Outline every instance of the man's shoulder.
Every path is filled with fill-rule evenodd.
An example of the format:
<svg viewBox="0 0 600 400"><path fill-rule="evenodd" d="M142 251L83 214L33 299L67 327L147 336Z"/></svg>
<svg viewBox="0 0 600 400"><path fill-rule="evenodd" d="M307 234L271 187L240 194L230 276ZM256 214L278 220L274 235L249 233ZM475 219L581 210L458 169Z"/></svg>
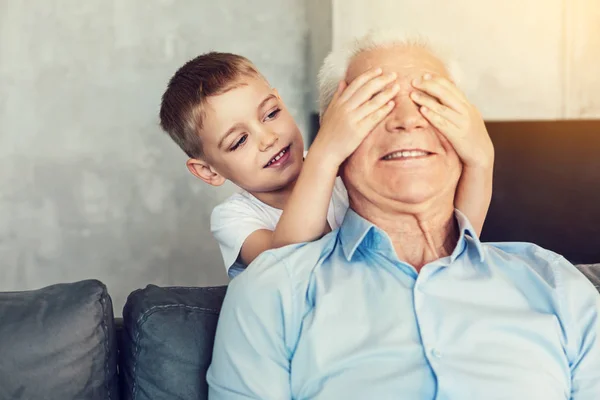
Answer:
<svg viewBox="0 0 600 400"><path fill-rule="evenodd" d="M571 286L567 283L577 283L587 285L589 282L581 272L570 262L561 255L555 252L542 247L533 243L523 242L497 242L483 244L487 256L493 257L504 268L512 267L517 268L527 268L534 272L548 284L555 288Z"/></svg>
<svg viewBox="0 0 600 400"><path fill-rule="evenodd" d="M315 241L288 245L280 248L268 250L260 254L235 280L242 278L245 285L259 287L265 290L276 290L281 287L286 288L290 285L301 287L303 282L307 283L312 273L333 250L337 241L337 231L334 231Z"/></svg>
<svg viewBox="0 0 600 400"><path fill-rule="evenodd" d="M518 259L526 261L531 260L539 261L540 260L546 260L552 262L562 257L561 255L550 250L544 248L536 244L528 242L488 242L482 244L486 252L489 253L500 255L514 259Z"/></svg>

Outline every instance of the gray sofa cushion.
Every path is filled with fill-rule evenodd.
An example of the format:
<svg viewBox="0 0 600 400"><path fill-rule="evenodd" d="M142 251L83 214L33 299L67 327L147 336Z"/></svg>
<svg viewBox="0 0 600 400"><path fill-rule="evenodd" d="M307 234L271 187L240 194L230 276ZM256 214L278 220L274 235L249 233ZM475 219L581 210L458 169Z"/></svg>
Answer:
<svg viewBox="0 0 600 400"><path fill-rule="evenodd" d="M184 288L180 287L162 288L150 284L144 289L134 292L129 296L123 311L123 325L124 329L121 347L121 372L124 385L123 398L138 400L199 400L207 398L208 390L205 376L212 357L212 351L218 316L227 287Z"/></svg>
<svg viewBox="0 0 600 400"><path fill-rule="evenodd" d="M600 291L600 263L596 264L583 264L577 265L577 268L593 283L596 288Z"/></svg>
<svg viewBox="0 0 600 400"><path fill-rule="evenodd" d="M117 355L111 299L102 283L94 280L89 280L74 283L53 285L39 290L0 293L0 399L45 400L97 400L118 400Z"/></svg>

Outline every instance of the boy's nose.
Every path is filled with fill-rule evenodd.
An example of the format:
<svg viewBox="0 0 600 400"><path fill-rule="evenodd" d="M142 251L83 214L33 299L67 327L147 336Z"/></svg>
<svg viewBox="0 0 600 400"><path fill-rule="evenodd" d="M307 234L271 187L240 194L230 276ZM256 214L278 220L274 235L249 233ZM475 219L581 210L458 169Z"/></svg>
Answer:
<svg viewBox="0 0 600 400"><path fill-rule="evenodd" d="M272 147L278 140L279 136L273 132L269 130L265 130L260 133L260 151L265 151Z"/></svg>

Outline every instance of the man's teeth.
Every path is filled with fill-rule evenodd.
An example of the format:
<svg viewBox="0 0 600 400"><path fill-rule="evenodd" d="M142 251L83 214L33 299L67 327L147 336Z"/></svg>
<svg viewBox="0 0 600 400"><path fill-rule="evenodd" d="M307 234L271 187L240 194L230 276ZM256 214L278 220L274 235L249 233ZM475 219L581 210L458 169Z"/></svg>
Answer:
<svg viewBox="0 0 600 400"><path fill-rule="evenodd" d="M414 150L412 151L400 151L392 153L384 157L384 160L389 160L397 158L408 158L415 157L426 156L430 153L424 151L420 151Z"/></svg>
<svg viewBox="0 0 600 400"><path fill-rule="evenodd" d="M285 149L284 149L270 161L269 162L267 165L268 166L277 161L285 154L287 150Z"/></svg>

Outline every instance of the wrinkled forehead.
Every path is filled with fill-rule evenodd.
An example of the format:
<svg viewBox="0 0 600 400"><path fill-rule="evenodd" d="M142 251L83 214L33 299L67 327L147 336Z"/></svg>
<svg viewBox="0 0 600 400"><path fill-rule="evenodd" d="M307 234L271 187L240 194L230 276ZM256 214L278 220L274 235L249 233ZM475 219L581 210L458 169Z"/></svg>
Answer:
<svg viewBox="0 0 600 400"><path fill-rule="evenodd" d="M393 46L364 51L352 57L346 75L346 82L350 82L363 73L372 68L381 67L385 73L397 72L399 81L409 80L427 73L449 77L448 71L442 62L425 48L419 47Z"/></svg>

